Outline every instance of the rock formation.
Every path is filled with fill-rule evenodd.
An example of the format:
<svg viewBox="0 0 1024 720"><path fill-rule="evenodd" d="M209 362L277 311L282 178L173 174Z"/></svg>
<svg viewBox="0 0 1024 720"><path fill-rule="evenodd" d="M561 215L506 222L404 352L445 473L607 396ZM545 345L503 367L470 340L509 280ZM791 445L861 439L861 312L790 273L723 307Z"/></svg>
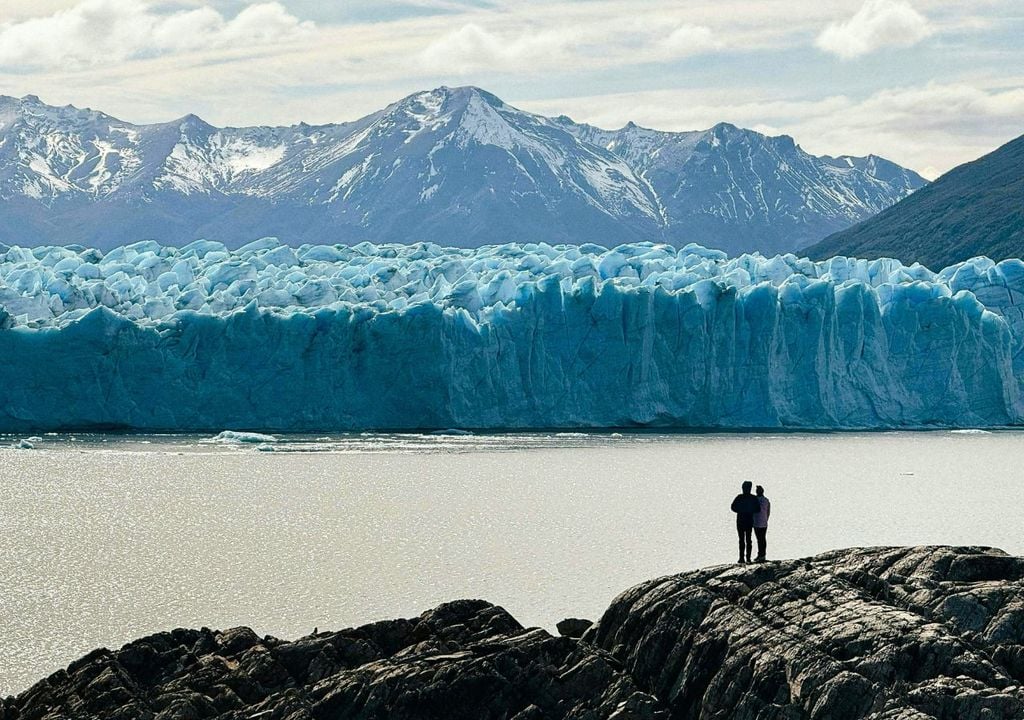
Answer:
<svg viewBox="0 0 1024 720"><path fill-rule="evenodd" d="M619 596L585 640L611 653L638 686L654 695L678 717L795 718L905 720L1024 717L1024 560L988 548L877 548L834 551L813 558L750 566L716 567L648 582Z"/></svg>
<svg viewBox="0 0 1024 720"><path fill-rule="evenodd" d="M719 566L651 581L624 592L580 640L523 627L503 610L480 600L450 602L411 620L386 621L339 632L319 633L291 642L256 635L252 630L174 630L131 643L118 651L97 650L15 698L0 701L0 720L264 718L268 720L315 720L341 718L613 718L617 720L687 718L867 718L878 720L1024 719L1024 559L986 548L862 548L831 552L811 558L746 566Z"/></svg>

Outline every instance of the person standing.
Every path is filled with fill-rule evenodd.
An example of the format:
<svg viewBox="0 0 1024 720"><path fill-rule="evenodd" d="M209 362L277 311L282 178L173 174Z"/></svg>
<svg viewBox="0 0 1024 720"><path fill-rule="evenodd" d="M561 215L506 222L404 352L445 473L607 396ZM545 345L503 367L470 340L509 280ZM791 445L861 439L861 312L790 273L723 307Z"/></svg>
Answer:
<svg viewBox="0 0 1024 720"><path fill-rule="evenodd" d="M733 500L731 508L736 515L736 524L739 541L739 563L751 563L753 518L760 508L758 500L751 492L752 484L749 480L742 483L742 493Z"/></svg>
<svg viewBox="0 0 1024 720"><path fill-rule="evenodd" d="M760 507L753 517L753 529L757 542L758 552L755 562L762 563L766 561L766 549L767 545L766 538L767 528L771 510L771 503L764 493L764 487L757 485L755 498L756 498Z"/></svg>

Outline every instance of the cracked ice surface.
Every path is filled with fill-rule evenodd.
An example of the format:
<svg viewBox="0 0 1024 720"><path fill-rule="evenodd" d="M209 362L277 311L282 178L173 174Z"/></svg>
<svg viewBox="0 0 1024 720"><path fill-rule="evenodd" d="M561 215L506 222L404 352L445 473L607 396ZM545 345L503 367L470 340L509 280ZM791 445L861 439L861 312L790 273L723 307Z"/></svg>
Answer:
<svg viewBox="0 0 1024 720"><path fill-rule="evenodd" d="M78 247L0 248L0 355L5 381L0 388L0 430L106 427L182 430L278 430L469 427L481 428L660 425L697 427L834 428L1006 425L1022 421L1024 262L978 258L937 272L887 259L810 261L793 256L733 258L693 245L678 249L663 245L587 246L509 245L460 250L425 244L289 247L267 238L233 251L207 240L176 249L145 241L103 253Z"/></svg>

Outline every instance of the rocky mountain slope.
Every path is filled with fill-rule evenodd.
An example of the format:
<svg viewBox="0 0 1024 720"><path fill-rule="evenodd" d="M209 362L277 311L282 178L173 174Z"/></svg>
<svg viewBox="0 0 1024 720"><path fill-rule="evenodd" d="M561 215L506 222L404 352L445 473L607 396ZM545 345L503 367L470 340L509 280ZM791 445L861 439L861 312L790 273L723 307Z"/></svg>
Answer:
<svg viewBox="0 0 1024 720"><path fill-rule="evenodd" d="M922 547L857 549L755 566L720 566L651 581L623 593L581 639L555 637L540 629L524 629L502 609L479 600L449 603L414 619L379 622L356 629L314 634L292 642L258 636L246 627L227 631L177 630L134 642L117 651L98 650L18 696L0 702L0 720L87 718L180 719L474 718L613 718L617 720L687 718L938 720L1024 718L1024 559L983 548Z"/></svg>
<svg viewBox="0 0 1024 720"><path fill-rule="evenodd" d="M909 263L916 261L934 268L944 267L976 256L986 256L996 260L1024 256L1024 135L975 161L954 168L927 187L872 218L829 237L808 249L809 255L818 259L841 254L866 258L893 257Z"/></svg>
<svg viewBox="0 0 1024 720"><path fill-rule="evenodd" d="M672 133L646 129L632 124L613 132L586 125L576 125L561 117L558 122L585 141L605 147L626 160L651 187L661 202L667 222L663 233L666 240L680 245L699 237L699 243L735 254L755 248L767 255L797 250L816 239L875 214L924 185L923 178L881 157L817 157L804 152L790 136L770 137L723 122L706 131Z"/></svg>
<svg viewBox="0 0 1024 720"><path fill-rule="evenodd" d="M460 246L519 241L617 244L637 240L698 242L733 252L795 250L875 213L924 184L918 175L879 158L815 157L804 152L787 136L772 138L724 124L695 133L663 133L630 126L613 132L523 112L478 88L443 88L415 94L355 122L317 126L216 128L191 115L166 124L134 125L93 110L48 106L32 95L19 99L0 96L0 243L25 245L79 243L105 248L145 238L179 245L204 236L236 246L262 236L275 235L287 242L429 242Z"/></svg>

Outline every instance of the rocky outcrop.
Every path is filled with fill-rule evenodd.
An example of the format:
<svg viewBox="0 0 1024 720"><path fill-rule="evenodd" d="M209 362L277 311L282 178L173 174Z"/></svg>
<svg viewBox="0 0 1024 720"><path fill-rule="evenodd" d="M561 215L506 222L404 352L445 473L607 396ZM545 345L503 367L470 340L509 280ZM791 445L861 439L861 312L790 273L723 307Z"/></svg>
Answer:
<svg viewBox="0 0 1024 720"><path fill-rule="evenodd" d="M577 618L566 618L556 624L556 629L560 635L573 638L581 638L585 633L594 623L589 620Z"/></svg>
<svg viewBox="0 0 1024 720"><path fill-rule="evenodd" d="M502 609L478 600L445 604L415 619L379 622L356 629L316 634L291 642L258 636L250 630L178 630L137 641L117 651L98 650L20 695L0 702L0 720L256 718L298 720L346 718L598 718L668 720L672 718L868 718L882 720L1024 719L1024 560L989 548L864 548L833 552L807 559L743 566L720 566L650 581L623 593L581 639L554 637L542 629L525 629Z"/></svg>
<svg viewBox="0 0 1024 720"><path fill-rule="evenodd" d="M482 601L456 601L436 608L415 619L379 622L356 629L310 635L291 643L257 635L246 627L225 631L177 630L136 641L117 651L97 650L0 707L0 720L76 720L94 717L115 720L197 720L201 718L281 720L306 720L334 718L514 718L528 720L553 717L642 719L659 717L657 701L638 691L616 661L601 651L568 638L554 637L540 629L525 629L504 610Z"/></svg>
<svg viewBox="0 0 1024 720"><path fill-rule="evenodd" d="M717 567L651 581L619 596L585 640L611 653L635 683L672 710L673 717L802 718L905 720L1024 717L1024 559L986 548L925 548L879 548L836 551L808 559L749 566Z"/></svg>

